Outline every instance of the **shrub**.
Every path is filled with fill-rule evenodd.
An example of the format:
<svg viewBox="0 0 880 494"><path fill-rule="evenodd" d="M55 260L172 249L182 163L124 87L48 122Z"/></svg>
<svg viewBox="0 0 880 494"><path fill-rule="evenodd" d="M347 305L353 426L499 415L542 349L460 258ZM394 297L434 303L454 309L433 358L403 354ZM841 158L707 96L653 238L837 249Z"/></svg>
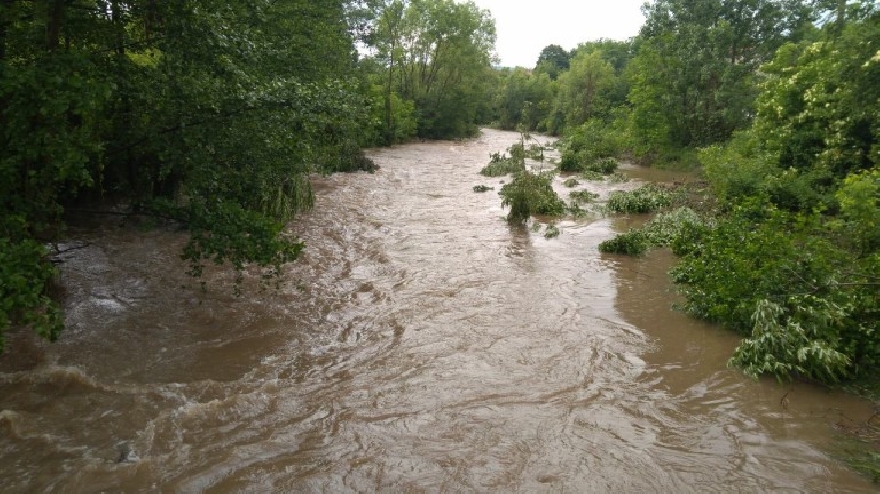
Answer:
<svg viewBox="0 0 880 494"><path fill-rule="evenodd" d="M606 175L613 173L617 170L618 166L617 161L613 158L603 158L593 162L587 167L587 171L597 172Z"/></svg>
<svg viewBox="0 0 880 494"><path fill-rule="evenodd" d="M654 212L664 207L671 205L673 198L673 194L663 187L653 184L649 184L630 191L616 191L611 193L607 205L608 210L612 212L633 213L645 213Z"/></svg>
<svg viewBox="0 0 880 494"><path fill-rule="evenodd" d="M491 155L490 163L481 170L480 174L487 177L498 177L513 173L516 173L524 170L525 166L524 161L515 159L507 156L495 153Z"/></svg>
<svg viewBox="0 0 880 494"><path fill-rule="evenodd" d="M516 174L512 182L503 186L499 194L503 197L502 206L511 208L507 218L509 223L526 223L532 215L558 216L565 213L566 205L552 188L552 174L536 174L526 170Z"/></svg>
<svg viewBox="0 0 880 494"><path fill-rule="evenodd" d="M569 178L563 182L563 185L570 188L578 186L579 184L578 180L574 178Z"/></svg>
<svg viewBox="0 0 880 494"><path fill-rule="evenodd" d="M584 180L593 181L602 181L606 180L606 176L599 172L593 171L585 171L580 175Z"/></svg>
<svg viewBox="0 0 880 494"><path fill-rule="evenodd" d="M507 152L511 153L509 158L506 154L492 153L490 156L490 163L479 172L486 177L498 177L519 172L525 170L525 160L526 154L522 144L517 143L508 148Z"/></svg>
<svg viewBox="0 0 880 494"><path fill-rule="evenodd" d="M672 211L659 213L656 217L647 222L641 229L645 235L650 247L670 247L679 237L683 231L704 225L705 221L698 213L686 207L682 207Z"/></svg>
<svg viewBox="0 0 880 494"><path fill-rule="evenodd" d="M583 170L583 164L585 160L584 156L579 152L566 149L562 151L559 166L559 170L562 172L579 172Z"/></svg>
<svg viewBox="0 0 880 494"><path fill-rule="evenodd" d="M644 233L638 230L631 230L625 233L620 234L609 240L603 241L599 246L599 251L607 253L614 253L635 256L641 255L648 250L649 247L647 238Z"/></svg>
<svg viewBox="0 0 880 494"><path fill-rule="evenodd" d="M797 375L826 382L836 382L845 375L852 362L848 356L835 348L839 336L833 328L845 315L842 309L829 301L808 296L803 296L790 299L794 313L765 299L759 300L751 317L753 328L751 336L743 340L729 361L730 365L740 368L747 374L756 378L762 374L768 373L781 380Z"/></svg>
<svg viewBox="0 0 880 494"><path fill-rule="evenodd" d="M589 203L596 199L600 196L599 194L590 192L586 190L581 190L579 191L573 191L569 194L570 198L578 203Z"/></svg>
<svg viewBox="0 0 880 494"><path fill-rule="evenodd" d="M670 212L660 213L641 228L632 230L600 244L600 251L632 255L640 255L651 248L670 246L677 240L682 231L691 227L704 225L704 221L699 214L688 208L683 207Z"/></svg>
<svg viewBox="0 0 880 494"><path fill-rule="evenodd" d="M614 172L607 177L608 183L624 183L629 182L630 178L626 174L619 172Z"/></svg>
<svg viewBox="0 0 880 494"><path fill-rule="evenodd" d="M545 158L544 153L544 146L537 144L531 144L525 151L525 156L535 161L543 162Z"/></svg>

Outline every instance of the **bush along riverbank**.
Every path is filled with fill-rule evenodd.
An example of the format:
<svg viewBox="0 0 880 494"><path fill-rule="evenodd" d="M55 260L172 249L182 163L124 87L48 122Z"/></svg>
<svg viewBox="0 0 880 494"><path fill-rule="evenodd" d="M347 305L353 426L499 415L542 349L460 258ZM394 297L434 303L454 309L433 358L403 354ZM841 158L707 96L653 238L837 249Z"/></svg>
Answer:
<svg viewBox="0 0 880 494"><path fill-rule="evenodd" d="M743 339L727 363L753 377L770 376L782 382L805 381L843 387L879 402L876 382L880 360L880 337L877 332L880 315L880 233L878 229L880 186L880 171L875 169L851 173L822 199L832 205L811 211L785 209L765 194L741 196L698 211L685 206L670 208L686 194L670 200L662 188L647 186L621 194L609 211L644 212L655 206L661 211L641 228L626 231L599 245L603 252L640 256L650 249L669 247L679 260L670 273L684 300L679 309L697 318L716 323L741 335ZM880 481L880 426L871 421L845 429L839 455L854 468ZM731 187L729 176L716 177L712 187ZM771 179L761 187L781 187L779 181Z"/></svg>

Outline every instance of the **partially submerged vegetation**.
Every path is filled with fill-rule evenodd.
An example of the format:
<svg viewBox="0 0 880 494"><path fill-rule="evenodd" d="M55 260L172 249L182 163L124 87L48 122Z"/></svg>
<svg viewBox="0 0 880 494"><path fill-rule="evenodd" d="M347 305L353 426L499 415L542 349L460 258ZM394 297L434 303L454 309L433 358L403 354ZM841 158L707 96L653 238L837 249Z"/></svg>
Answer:
<svg viewBox="0 0 880 494"><path fill-rule="evenodd" d="M599 193L594 193L587 190L579 190L570 192L569 197L576 203L590 203L594 201L600 197Z"/></svg>
<svg viewBox="0 0 880 494"><path fill-rule="evenodd" d="M610 195L606 206L609 212L630 213L646 213L655 212L671 205L677 194L663 186L655 184L646 184L636 189L628 191L614 191Z"/></svg>
<svg viewBox="0 0 880 494"><path fill-rule="evenodd" d="M567 208L565 203L552 188L552 182L554 175L550 173L536 173L526 170L515 175L513 181L503 186L499 193L503 197L502 206L510 208L507 218L508 222L516 224L525 224L533 215L554 216L559 216L564 214Z"/></svg>
<svg viewBox="0 0 880 494"><path fill-rule="evenodd" d="M653 248L669 247L681 238L682 233L690 229L706 224L707 220L698 213L686 207L681 207L674 210L660 213L649 221L642 227L638 229L632 229L609 240L600 243L599 250L603 252L630 255L641 255Z"/></svg>
<svg viewBox="0 0 880 494"><path fill-rule="evenodd" d="M581 178L588 181L605 181L609 183L627 183L630 179L626 174L616 171L609 174L604 174L600 172L591 170L588 170L581 173Z"/></svg>
<svg viewBox="0 0 880 494"><path fill-rule="evenodd" d="M525 170L525 161L526 155L522 143L517 143L508 148L509 156L506 154L493 153L490 157L490 162L480 171L481 175L488 177L499 177L520 172Z"/></svg>

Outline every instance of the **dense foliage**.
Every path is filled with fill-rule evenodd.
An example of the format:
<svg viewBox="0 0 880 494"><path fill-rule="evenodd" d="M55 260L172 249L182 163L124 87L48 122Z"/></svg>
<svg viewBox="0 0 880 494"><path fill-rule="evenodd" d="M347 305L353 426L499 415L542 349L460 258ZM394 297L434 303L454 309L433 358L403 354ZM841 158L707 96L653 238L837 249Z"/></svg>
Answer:
<svg viewBox="0 0 880 494"><path fill-rule="evenodd" d="M174 222L188 229L191 237L182 254L194 275L200 275L206 262L232 265L240 274L248 264L267 268L266 275L278 275L283 264L297 258L304 245L284 234L284 225L298 212L313 206L308 173L373 169L358 147L379 142L395 142L414 136L459 136L474 131L478 103L486 100L480 88L495 37L492 19L471 3L459 4L446 0L399 2L341 0L237 1L195 0L160 2L149 0L3 0L0 4L0 196L0 335L12 325L26 325L53 339L64 323L57 305L47 293L55 273L48 245L61 237L70 212L102 210ZM355 40L381 53L390 42L389 59L358 57ZM393 12L401 15L390 34L387 24ZM394 85L389 92L384 76Z"/></svg>
<svg viewBox="0 0 880 494"><path fill-rule="evenodd" d="M545 173L533 173L527 169L516 174L511 182L503 186L499 193L503 197L502 206L510 208L507 218L508 222L516 224L526 223L534 215L557 216L564 214L567 208L565 203L552 188L553 175Z"/></svg>
<svg viewBox="0 0 880 494"><path fill-rule="evenodd" d="M282 227L294 213L311 206L312 197L306 176L309 171L346 169L362 163L357 154L357 122L362 119L362 103L349 80L353 67L353 48L343 2L326 0L277 2L192 0L185 2L56 0L44 2L9 0L0 3L0 112L4 127L0 139L0 196L3 268L0 331L17 322L33 326L39 332L54 338L63 321L45 291L53 272L44 243L56 239L63 229L65 211L96 203L120 204L126 212L177 220L193 233L184 253L197 275L204 261L229 262L240 270L248 263L274 268L296 257L303 245L282 235Z"/></svg>
<svg viewBox="0 0 880 494"><path fill-rule="evenodd" d="M372 69L368 76L373 88L374 106L382 99L383 117L376 125L383 144L392 144L416 135L425 138L448 138L469 136L476 134L478 117L484 113L491 80L488 75L495 38L495 24L488 11L481 10L472 2L454 2L450 0L393 0L380 3L367 43L372 49Z"/></svg>
<svg viewBox="0 0 880 494"><path fill-rule="evenodd" d="M581 171L586 179L601 179L603 158L621 157L670 166L701 166L716 199L700 200L701 215L689 210L664 213L646 225L602 244L602 251L639 254L652 247L670 245L681 260L673 276L685 297L684 310L738 331L746 337L730 362L753 375L802 376L826 382L877 375L880 340L876 335L880 286L880 138L880 18L876 2L757 0L662 0L645 5L646 21L638 37L626 42L590 41L567 53L556 44L545 48L533 71L500 71L495 120L501 125L561 133L561 171ZM611 194L608 211L647 212L667 207L676 198L660 187ZM516 107L529 109L519 121Z"/></svg>
<svg viewBox="0 0 880 494"><path fill-rule="evenodd" d="M728 144L711 147L701 153L710 182L729 209L715 227L693 231L681 245L682 262L674 273L686 297L686 310L738 330L747 336L730 362L753 374L769 373L780 378L797 375L828 382L875 375L880 365L880 341L875 333L880 319L880 177L878 166L880 99L880 13L854 7L848 21L828 26L826 41L784 45L764 68L767 78L757 102L757 114L753 127L739 134Z"/></svg>

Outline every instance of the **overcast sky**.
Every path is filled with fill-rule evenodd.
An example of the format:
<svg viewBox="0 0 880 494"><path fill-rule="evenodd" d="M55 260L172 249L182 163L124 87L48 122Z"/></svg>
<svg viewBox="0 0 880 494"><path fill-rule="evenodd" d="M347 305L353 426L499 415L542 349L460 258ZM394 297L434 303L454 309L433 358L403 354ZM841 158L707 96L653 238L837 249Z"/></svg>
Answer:
<svg viewBox="0 0 880 494"><path fill-rule="evenodd" d="M541 50L549 44L557 44L568 50L582 42L595 40L600 38L624 40L636 35L644 20L640 8L645 0L473 0L480 8L490 10L496 22L497 34L496 50L503 66L513 66L534 67Z"/></svg>

